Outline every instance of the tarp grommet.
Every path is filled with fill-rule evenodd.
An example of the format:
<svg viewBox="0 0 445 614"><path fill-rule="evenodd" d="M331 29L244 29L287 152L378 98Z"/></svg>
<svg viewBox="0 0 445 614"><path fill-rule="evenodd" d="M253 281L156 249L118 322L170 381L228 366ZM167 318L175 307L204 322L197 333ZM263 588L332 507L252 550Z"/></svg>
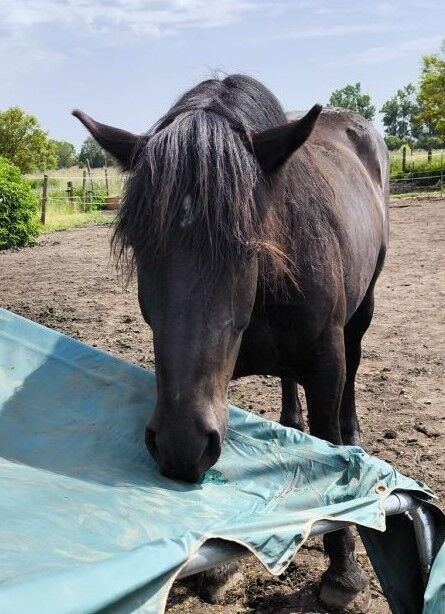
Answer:
<svg viewBox="0 0 445 614"><path fill-rule="evenodd" d="M378 483L375 487L375 491L380 494L386 493L388 490L388 486L382 483Z"/></svg>

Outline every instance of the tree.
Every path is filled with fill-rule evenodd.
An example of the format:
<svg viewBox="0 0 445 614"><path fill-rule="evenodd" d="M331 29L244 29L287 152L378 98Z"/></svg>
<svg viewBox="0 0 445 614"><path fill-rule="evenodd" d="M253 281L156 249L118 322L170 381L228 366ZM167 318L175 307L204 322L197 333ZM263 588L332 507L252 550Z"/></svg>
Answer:
<svg viewBox="0 0 445 614"><path fill-rule="evenodd" d="M361 83L357 83L353 85L349 84L344 87L334 91L331 95L329 101L329 106L348 109L360 114L365 118L371 121L374 117L375 113L375 108L371 103L371 99L369 95L361 92Z"/></svg>
<svg viewBox="0 0 445 614"><path fill-rule="evenodd" d="M42 170L54 168L57 160L55 149L46 132L42 130L36 117L26 113L19 107L12 107L0 113L0 155L8 159L19 168L22 173L32 172L37 169Z"/></svg>
<svg viewBox="0 0 445 614"><path fill-rule="evenodd" d="M71 143L64 141L55 141L54 139L53 143L56 151L57 159L57 168L69 168L76 164L77 158L75 147Z"/></svg>
<svg viewBox="0 0 445 614"><path fill-rule="evenodd" d="M410 142L406 139L402 137L395 135L393 135L389 134L384 137L385 142L388 148L388 150L393 151L400 149L403 145L407 144L411 146Z"/></svg>
<svg viewBox="0 0 445 614"><path fill-rule="evenodd" d="M445 140L445 39L442 44L440 54L424 56L422 59L423 65L420 81L420 89L419 96L422 107L418 116L420 120L430 122L434 127L439 137Z"/></svg>
<svg viewBox="0 0 445 614"><path fill-rule="evenodd" d="M79 162L85 163L88 158L91 167L94 168L101 167L105 165L105 153L93 137L89 136L85 140L82 145L81 150L79 156Z"/></svg>
<svg viewBox="0 0 445 614"><path fill-rule="evenodd" d="M420 109L418 98L415 86L410 83L403 88L398 89L394 96L384 103L380 111L383 115L383 122L386 134L403 138L413 137L416 138L425 130L423 124L417 119Z"/></svg>
<svg viewBox="0 0 445 614"><path fill-rule="evenodd" d="M421 149L431 151L435 149L443 149L445 144L444 141L440 137L427 135L426 134L420 136L417 140L415 144L415 149Z"/></svg>

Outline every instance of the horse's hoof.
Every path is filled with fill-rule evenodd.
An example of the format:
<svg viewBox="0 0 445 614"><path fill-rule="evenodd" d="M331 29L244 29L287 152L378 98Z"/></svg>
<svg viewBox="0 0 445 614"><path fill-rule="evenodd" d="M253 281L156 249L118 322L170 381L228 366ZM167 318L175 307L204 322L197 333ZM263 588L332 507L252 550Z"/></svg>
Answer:
<svg viewBox="0 0 445 614"><path fill-rule="evenodd" d="M354 558L349 565L340 571L331 565L323 575L319 597L320 600L329 611L351 614L365 614L369 610L371 603L371 596L369 586L369 581L367 575Z"/></svg>
<svg viewBox="0 0 445 614"><path fill-rule="evenodd" d="M293 418L281 418L279 423L283 426L293 428L302 432L304 432L304 423L297 420Z"/></svg>
<svg viewBox="0 0 445 614"><path fill-rule="evenodd" d="M340 612L346 614L366 614L369 610L371 603L371 594L368 586L358 592L353 592L334 586L328 582L323 582L321 586L319 597L320 601L326 608L329 612Z"/></svg>
<svg viewBox="0 0 445 614"><path fill-rule="evenodd" d="M220 567L204 572L197 574L195 584L197 592L200 598L208 603L217 604L225 603L227 594L239 588L243 580L243 574L239 571L239 567L237 563L230 563Z"/></svg>

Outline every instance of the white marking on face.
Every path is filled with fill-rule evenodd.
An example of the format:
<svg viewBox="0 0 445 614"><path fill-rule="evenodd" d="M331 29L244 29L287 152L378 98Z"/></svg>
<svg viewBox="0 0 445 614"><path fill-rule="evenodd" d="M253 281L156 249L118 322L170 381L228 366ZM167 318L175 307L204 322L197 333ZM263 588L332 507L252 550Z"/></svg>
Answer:
<svg viewBox="0 0 445 614"><path fill-rule="evenodd" d="M182 216L180 222L180 227L183 228L190 226L193 220L192 203L192 198L190 194L186 194L183 201L182 212Z"/></svg>

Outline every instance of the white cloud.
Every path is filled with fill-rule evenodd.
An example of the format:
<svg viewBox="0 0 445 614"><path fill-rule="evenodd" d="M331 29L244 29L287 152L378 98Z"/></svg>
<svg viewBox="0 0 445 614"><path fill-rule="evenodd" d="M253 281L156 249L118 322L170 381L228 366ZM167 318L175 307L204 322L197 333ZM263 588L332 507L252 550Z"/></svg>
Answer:
<svg viewBox="0 0 445 614"><path fill-rule="evenodd" d="M46 24L70 24L75 23L102 34L108 31L113 31L116 26L125 31L142 36L158 36L171 33L188 27L209 28L227 25L240 19L245 13L261 8L261 5L249 0L190 0L109 0L105 2L101 0L20 0L0 0L0 21L4 28L27 30Z"/></svg>
<svg viewBox="0 0 445 614"><path fill-rule="evenodd" d="M300 30L286 33L280 37L300 39L306 38L337 37L356 34L367 33L378 33L392 31L398 28L397 26L392 24L378 23L372 23L368 24L360 23L351 23L353 24L337 25L331 25L312 27L307 27Z"/></svg>
<svg viewBox="0 0 445 614"><path fill-rule="evenodd" d="M328 65L337 66L346 65L367 65L383 63L389 61L400 59L414 54L417 55L424 53L435 53L441 42L443 36L428 36L402 41L392 41L391 45L385 46L374 46L354 54L348 55L328 63Z"/></svg>
<svg viewBox="0 0 445 614"><path fill-rule="evenodd" d="M174 35L186 30L222 27L239 21L252 12L266 9L268 4L250 0L60 0L0 0L0 54L13 58L13 62L4 63L0 71L3 80L6 76L13 78L14 72L26 74L38 67L47 70L74 56L88 55L91 49L107 48L139 41L146 41Z"/></svg>

